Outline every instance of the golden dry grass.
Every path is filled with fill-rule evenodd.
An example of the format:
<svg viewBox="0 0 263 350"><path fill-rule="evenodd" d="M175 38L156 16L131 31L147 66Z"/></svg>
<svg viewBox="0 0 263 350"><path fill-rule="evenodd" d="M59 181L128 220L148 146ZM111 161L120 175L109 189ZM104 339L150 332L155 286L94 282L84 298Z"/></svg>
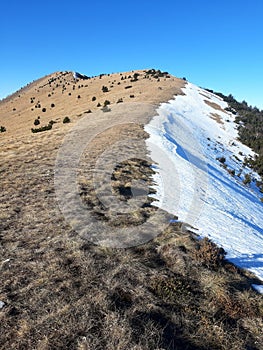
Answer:
<svg viewBox="0 0 263 350"><path fill-rule="evenodd" d="M218 110L222 112L227 113L226 111L221 108L221 106L220 106L214 102L207 100L204 101L204 102L211 107L216 110Z"/></svg>
<svg viewBox="0 0 263 350"><path fill-rule="evenodd" d="M94 77L87 80L80 80L76 81L73 77L72 72L57 72L37 81L22 89L11 98L4 100L0 103L0 119L1 125L5 126L7 130L6 134L0 135L6 138L11 136L29 135L35 119L40 116L41 125L45 125L51 120L61 122L65 116L69 116L72 121L76 120L84 113L90 110L93 112L99 110L98 103L103 106L105 100L109 100L111 104L116 104L121 98L123 103L132 102L141 102L153 104L156 106L161 102L171 99L178 93L182 93L180 89L184 86L185 82L183 80L173 77L156 79L151 76L147 76L144 71L136 71L132 72L120 73L105 75L98 77ZM140 74L137 81L131 82L134 73ZM102 92L103 85L108 88L109 92ZM91 99L96 96L95 102ZM45 113L41 110L46 107ZM127 89L127 85L132 87ZM133 98L129 97L134 94ZM54 107L50 106L54 103ZM36 107L40 104L40 108Z"/></svg>
<svg viewBox="0 0 263 350"><path fill-rule="evenodd" d="M216 113L211 113L210 115L212 119L216 121L216 122L220 124L224 124L221 117Z"/></svg>

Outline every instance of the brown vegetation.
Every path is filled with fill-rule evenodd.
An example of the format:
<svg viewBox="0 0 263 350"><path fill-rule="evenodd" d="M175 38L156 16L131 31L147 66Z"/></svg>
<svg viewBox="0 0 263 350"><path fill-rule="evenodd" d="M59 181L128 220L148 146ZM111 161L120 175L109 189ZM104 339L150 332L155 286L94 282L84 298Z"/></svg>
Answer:
<svg viewBox="0 0 263 350"><path fill-rule="evenodd" d="M218 110L225 113L227 112L225 110L221 108L221 106L211 101L207 100L204 101L204 102L211 107L216 110Z"/></svg>

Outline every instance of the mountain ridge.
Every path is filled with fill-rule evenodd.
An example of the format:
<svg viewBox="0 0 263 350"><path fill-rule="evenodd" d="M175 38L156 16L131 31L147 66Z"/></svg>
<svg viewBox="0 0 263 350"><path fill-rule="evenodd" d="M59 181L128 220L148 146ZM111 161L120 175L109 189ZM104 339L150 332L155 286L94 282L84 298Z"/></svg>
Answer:
<svg viewBox="0 0 263 350"><path fill-rule="evenodd" d="M0 349L103 349L151 350L220 349L247 349L262 350L263 304L262 295L253 290L252 285L262 283L251 272L239 268L225 259L225 251L208 239L199 237L193 228L179 221L175 214L159 233L152 232L143 243L123 249L110 246L108 240L98 246L96 228L100 227L118 238L117 233L127 232L130 227L138 234L142 225L152 217L157 228L159 219L165 218L165 212L153 206L154 184L153 177L158 171L145 144L149 136L144 127L158 114L157 110L163 101L171 108L177 96L184 98L186 81L155 70L145 70L105 75L77 82L60 79L58 71L15 98L0 104L0 124L7 128L0 134L1 156L0 266L1 270L0 301L1 334ZM59 206L55 177L65 191L62 195L65 213L71 212L71 189L68 185L66 170L76 166L77 197L91 219L90 232L79 230L76 221L69 222ZM49 125L51 119L55 122L49 130L32 133L31 129ZM65 158L64 169L58 155L63 149L65 157L73 151L74 157ZM116 154L118 160L108 173L107 161ZM138 200L139 205L129 213L125 213L128 204L134 205L133 198ZM219 112L215 109L210 121L220 120ZM100 180L100 173L108 177L106 183ZM71 72L67 72L69 80L74 78ZM65 117L69 117L69 123L62 123ZM41 124L35 124L39 115ZM83 139L88 145L82 147ZM79 159L78 167L74 162ZM50 83L48 80L58 78Z"/></svg>

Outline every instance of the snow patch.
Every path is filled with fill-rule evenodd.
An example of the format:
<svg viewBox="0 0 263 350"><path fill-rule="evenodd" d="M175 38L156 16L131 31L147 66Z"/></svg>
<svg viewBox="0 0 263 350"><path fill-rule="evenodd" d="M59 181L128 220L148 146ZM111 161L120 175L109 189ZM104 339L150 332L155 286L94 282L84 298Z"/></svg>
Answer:
<svg viewBox="0 0 263 350"><path fill-rule="evenodd" d="M260 285L252 284L252 287L258 292L262 294L263 294L263 285Z"/></svg>
<svg viewBox="0 0 263 350"><path fill-rule="evenodd" d="M166 103L161 104L157 111L158 113L144 129L151 135L146 142L152 158L158 165L154 177L156 193L152 196L155 200L152 204L178 216L179 220L197 228L200 236L207 236L227 251L227 258L238 266L250 270L263 280L263 212L260 194L254 182L260 177L250 169L243 166L244 157L253 157L254 152L238 140L238 133L234 115L230 112L225 110L229 105L220 98L192 84L188 83L183 90L185 95L178 96ZM249 172L254 181L251 185L245 186L242 181ZM213 112L217 114L220 119L220 123L212 116ZM225 161L219 162L220 157Z"/></svg>

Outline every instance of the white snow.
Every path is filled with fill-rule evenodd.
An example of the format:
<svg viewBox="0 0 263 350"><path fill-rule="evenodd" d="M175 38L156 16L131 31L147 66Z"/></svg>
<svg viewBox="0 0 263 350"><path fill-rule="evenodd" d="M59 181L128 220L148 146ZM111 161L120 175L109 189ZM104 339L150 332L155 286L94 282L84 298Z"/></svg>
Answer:
<svg viewBox="0 0 263 350"><path fill-rule="evenodd" d="M252 287L258 292L262 294L263 294L263 285L253 284L252 283Z"/></svg>
<svg viewBox="0 0 263 350"><path fill-rule="evenodd" d="M4 264L10 261L10 259L7 259L3 261L2 264Z"/></svg>
<svg viewBox="0 0 263 350"><path fill-rule="evenodd" d="M178 216L179 221L185 222L195 227L201 236L207 236L227 251L227 259L242 268L250 270L263 281L263 205L260 200L261 195L254 182L246 186L242 182L246 173L250 173L253 180L259 179L259 176L248 168L242 166L244 158L255 155L252 150L237 140L238 133L234 115L224 110L228 105L220 98L192 84L188 83L183 90L186 95L176 96L174 100L162 104L157 111L158 113L144 129L150 134L147 144L152 159L158 164L157 172L154 176L156 192L154 205ZM227 170L217 158L224 157ZM227 169L236 171L234 176L229 173ZM262 292L263 288L256 288Z"/></svg>

